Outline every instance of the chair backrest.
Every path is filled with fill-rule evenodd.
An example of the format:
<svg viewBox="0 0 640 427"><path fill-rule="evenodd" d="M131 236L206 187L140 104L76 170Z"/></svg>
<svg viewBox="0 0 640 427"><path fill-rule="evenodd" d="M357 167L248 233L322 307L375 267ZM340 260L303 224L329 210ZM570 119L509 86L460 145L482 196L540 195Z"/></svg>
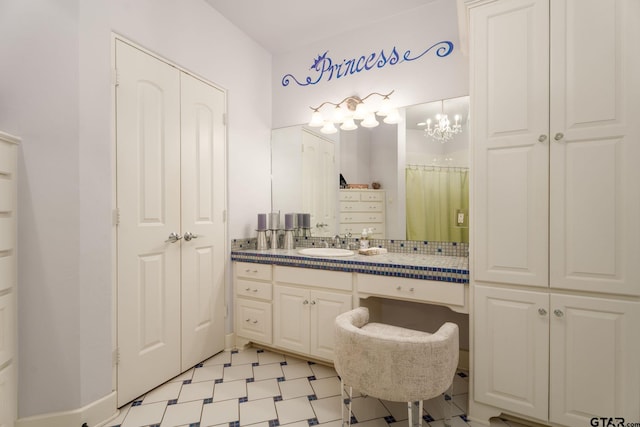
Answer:
<svg viewBox="0 0 640 427"><path fill-rule="evenodd" d="M459 338L458 325L449 322L445 323L434 334L382 324L369 324L369 313L367 307L359 307L336 317L335 323L335 341L334 362L336 370L344 382L364 394L390 401L412 401L425 400L438 396L448 389L452 382L458 365Z"/></svg>

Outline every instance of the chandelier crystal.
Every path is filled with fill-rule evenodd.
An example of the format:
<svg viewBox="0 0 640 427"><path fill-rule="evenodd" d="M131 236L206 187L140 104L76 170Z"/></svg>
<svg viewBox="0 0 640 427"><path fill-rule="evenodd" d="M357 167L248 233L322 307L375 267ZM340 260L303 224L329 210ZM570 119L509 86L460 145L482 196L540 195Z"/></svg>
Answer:
<svg viewBox="0 0 640 427"><path fill-rule="evenodd" d="M451 140L454 136L462 131L462 127L460 123L461 116L457 114L454 117L455 123L451 125L448 115L444 113L444 101L441 101L441 113L436 115L434 125L432 128L432 120L427 118L426 123L427 127L425 130L425 136L430 137L439 142L444 143Z"/></svg>

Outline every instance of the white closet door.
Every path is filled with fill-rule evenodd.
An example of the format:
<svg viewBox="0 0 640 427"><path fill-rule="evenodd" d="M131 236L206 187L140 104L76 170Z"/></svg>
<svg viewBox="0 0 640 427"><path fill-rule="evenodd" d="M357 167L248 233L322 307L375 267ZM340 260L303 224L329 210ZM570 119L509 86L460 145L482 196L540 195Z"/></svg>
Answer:
<svg viewBox="0 0 640 427"><path fill-rule="evenodd" d="M473 165L472 198L474 216L473 225L474 264L472 269L475 280L547 287L548 283L548 48L548 5L544 2L532 0L504 0L471 11L471 53L478 52L479 58L472 58L471 80L474 128L472 146Z"/></svg>
<svg viewBox="0 0 640 427"><path fill-rule="evenodd" d="M180 233L180 75L178 70L137 49L119 41L116 44L116 62L119 78L116 95L117 121L117 205L120 211L120 221L117 232L118 258L117 296L119 365L117 370L118 392L118 404L121 405L180 373L180 243L166 243L170 233Z"/></svg>
<svg viewBox="0 0 640 427"><path fill-rule="evenodd" d="M311 227L315 236L333 236L337 231L335 214L336 190L338 183L334 154L335 148L333 143L307 131L302 131L302 210L311 214Z"/></svg>
<svg viewBox="0 0 640 427"><path fill-rule="evenodd" d="M605 2L598 0L552 0L551 5L551 107L550 264L551 287L599 292L640 295L640 270L637 265L640 258L640 142L640 103L637 98L640 93L640 56L638 52L640 4L637 0L624 0Z"/></svg>
<svg viewBox="0 0 640 427"><path fill-rule="evenodd" d="M181 73L181 117L182 211L182 311L182 371L186 370L203 360L224 349L224 318L225 314L224 283L226 237L224 211L226 205L225 132L223 117L225 102L223 92L189 75ZM195 237L189 240L190 233Z"/></svg>

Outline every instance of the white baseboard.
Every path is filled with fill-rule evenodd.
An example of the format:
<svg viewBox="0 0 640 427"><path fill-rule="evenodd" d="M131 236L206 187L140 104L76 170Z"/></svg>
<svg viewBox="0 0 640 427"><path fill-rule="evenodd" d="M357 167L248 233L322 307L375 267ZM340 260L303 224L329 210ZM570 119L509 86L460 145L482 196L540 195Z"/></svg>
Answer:
<svg viewBox="0 0 640 427"><path fill-rule="evenodd" d="M81 427L85 422L90 427L97 427L105 423L116 416L118 412L117 405L116 392L114 391L106 396L83 407L75 410L53 413L21 418L16 421L15 427Z"/></svg>

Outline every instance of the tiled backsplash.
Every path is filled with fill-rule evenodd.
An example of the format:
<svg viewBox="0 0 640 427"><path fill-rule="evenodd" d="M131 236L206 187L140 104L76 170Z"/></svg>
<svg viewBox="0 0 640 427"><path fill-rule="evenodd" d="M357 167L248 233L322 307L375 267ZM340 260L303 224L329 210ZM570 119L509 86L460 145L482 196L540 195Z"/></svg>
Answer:
<svg viewBox="0 0 640 427"><path fill-rule="evenodd" d="M468 257L469 251L469 247L468 243L449 242L417 241L381 239L370 239L370 246L385 248L390 252L401 253L409 253L429 255L439 255ZM331 248L336 246L334 239L329 237L295 237L295 248L318 247L324 247L326 242ZM234 251L252 249L256 249L257 238L245 238L231 240L231 250ZM344 248L355 249L359 248L359 238L340 238L340 247ZM282 247L282 240L280 240L279 247Z"/></svg>

